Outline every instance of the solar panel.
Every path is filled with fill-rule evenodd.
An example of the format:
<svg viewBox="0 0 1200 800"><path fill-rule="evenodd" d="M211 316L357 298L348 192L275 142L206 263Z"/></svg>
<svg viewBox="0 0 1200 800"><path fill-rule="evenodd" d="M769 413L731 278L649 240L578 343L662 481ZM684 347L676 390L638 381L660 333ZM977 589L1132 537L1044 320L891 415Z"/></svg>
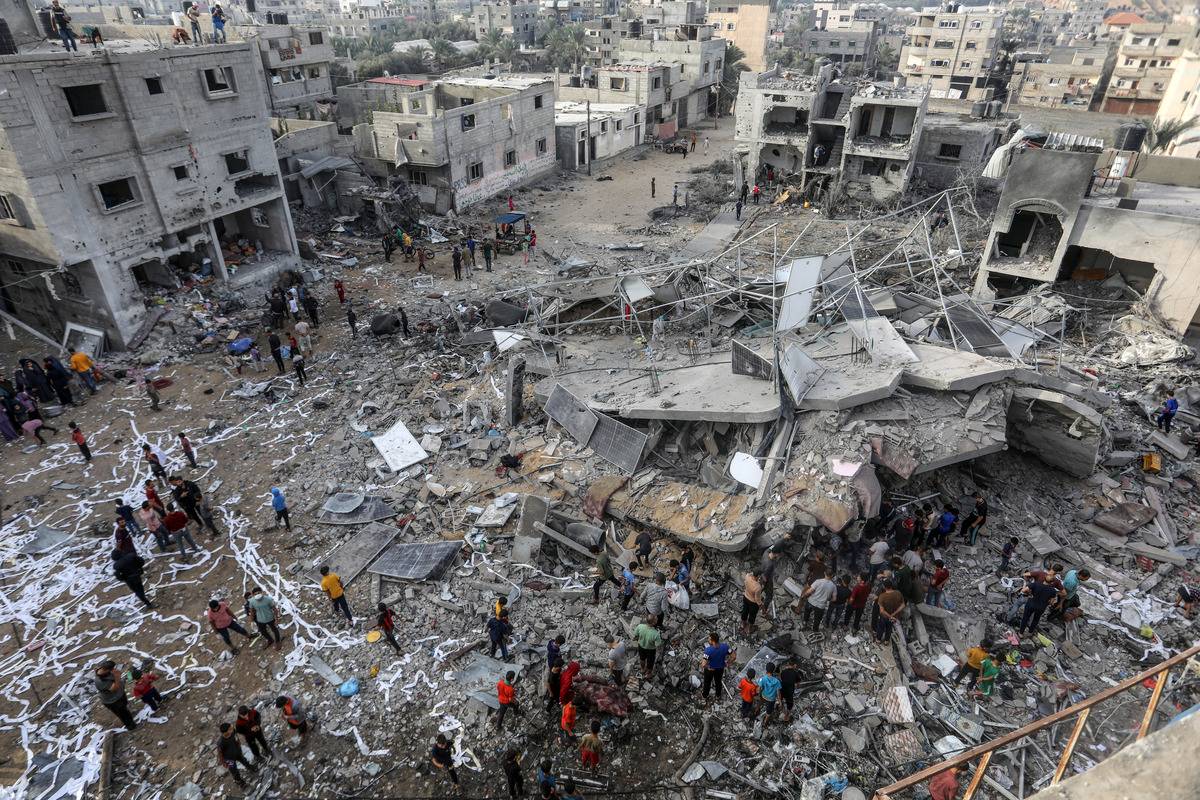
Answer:
<svg viewBox="0 0 1200 800"><path fill-rule="evenodd" d="M962 303L945 307L947 318L959 335L966 340L972 350L976 352L986 352L994 349L999 354L1008 355L1007 349L985 316L969 303Z"/></svg>
<svg viewBox="0 0 1200 800"><path fill-rule="evenodd" d="M386 549L367 570L372 573L403 580L432 580L439 579L454 561L462 545L460 541L404 544L396 544Z"/></svg>
<svg viewBox="0 0 1200 800"><path fill-rule="evenodd" d="M649 437L640 431L602 414L597 414L597 422L593 433L587 444L597 454L631 474L637 469L644 449Z"/></svg>
<svg viewBox="0 0 1200 800"><path fill-rule="evenodd" d="M732 344L732 373L742 375L746 375L770 381L772 374L772 367L771 362L760 355L752 349L735 340Z"/></svg>
<svg viewBox="0 0 1200 800"><path fill-rule="evenodd" d="M556 384L547 399L545 409L548 416L563 427L581 443L587 443L591 437L596 426L598 415L560 384Z"/></svg>

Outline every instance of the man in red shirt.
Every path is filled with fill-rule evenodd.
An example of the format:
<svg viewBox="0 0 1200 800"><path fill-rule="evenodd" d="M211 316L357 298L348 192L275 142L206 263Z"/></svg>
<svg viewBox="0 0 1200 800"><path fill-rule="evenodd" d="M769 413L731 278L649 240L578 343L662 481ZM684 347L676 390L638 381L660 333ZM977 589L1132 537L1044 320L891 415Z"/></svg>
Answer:
<svg viewBox="0 0 1200 800"><path fill-rule="evenodd" d="M925 602L928 606L940 607L944 593L944 589L950 578L950 571L944 566L944 561L940 559L935 559L934 564L935 570L931 576L926 595Z"/></svg>
<svg viewBox="0 0 1200 800"><path fill-rule="evenodd" d="M502 728L504 718L510 707L515 715L521 716L522 712L516 699L514 683L516 676L515 671L509 671L497 684L497 697L500 705L496 720L496 729Z"/></svg>
<svg viewBox="0 0 1200 800"><path fill-rule="evenodd" d="M955 800L959 790L958 774L961 767L952 767L939 773L930 781L928 789L932 800Z"/></svg>
<svg viewBox="0 0 1200 800"><path fill-rule="evenodd" d="M224 641L234 655L238 654L239 650L232 644L230 630L238 632L248 640L252 640L253 636L235 620L226 602L212 599L208 605L207 617L211 627Z"/></svg>
<svg viewBox="0 0 1200 800"><path fill-rule="evenodd" d="M180 547L180 555L186 557L187 552L185 540L195 552L199 552L199 548L188 529L189 517L183 512L173 506L163 519L163 526L168 532L168 537L173 536Z"/></svg>
<svg viewBox="0 0 1200 800"><path fill-rule="evenodd" d="M72 420L70 427L72 432L71 436L74 443L76 443L85 462L90 464L92 457L86 438L76 423Z"/></svg>
<svg viewBox="0 0 1200 800"><path fill-rule="evenodd" d="M848 624L852 614L853 616L852 631L858 632L862 616L871 592L870 573L860 573L858 583L853 586L848 600L846 614L842 624Z"/></svg>
<svg viewBox="0 0 1200 800"><path fill-rule="evenodd" d="M257 764L262 758L259 751L260 745L265 756L272 756L272 751L267 742L263 733L261 723L261 716L259 712L246 706L241 706L235 724L236 731L243 736Z"/></svg>

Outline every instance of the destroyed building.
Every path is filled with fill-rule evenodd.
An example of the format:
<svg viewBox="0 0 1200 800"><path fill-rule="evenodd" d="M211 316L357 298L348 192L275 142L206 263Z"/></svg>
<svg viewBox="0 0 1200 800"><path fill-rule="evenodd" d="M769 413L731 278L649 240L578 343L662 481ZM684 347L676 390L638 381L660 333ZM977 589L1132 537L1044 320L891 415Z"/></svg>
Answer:
<svg viewBox="0 0 1200 800"><path fill-rule="evenodd" d="M258 48L266 81L267 96L272 116L299 119L328 119L333 99L331 68L335 57L330 38L330 31L325 27L285 25L262 25L258 26L238 26L237 31L244 40L254 42Z"/></svg>
<svg viewBox="0 0 1200 800"><path fill-rule="evenodd" d="M746 149L745 175L760 183L769 171L790 184L794 182L803 194L815 196L838 184L851 195L884 202L902 195L909 184L929 94L924 87L898 87L854 79L839 79L831 65L825 65L813 77L775 67L764 73L742 73L737 106L737 139Z"/></svg>
<svg viewBox="0 0 1200 800"><path fill-rule="evenodd" d="M1018 131L1019 119L1012 115L988 117L942 112L928 112L924 118L922 132L915 155L915 176L926 187L936 190L949 188L965 178L980 176L995 151Z"/></svg>
<svg viewBox="0 0 1200 800"><path fill-rule="evenodd" d="M714 37L711 26L699 24L684 24L651 33L647 32L638 38L623 38L618 41L612 63L627 64L679 63L681 79L687 83L675 89L665 101L670 104L678 129L684 129L698 121L716 115L719 87L723 72L727 40Z"/></svg>
<svg viewBox="0 0 1200 800"><path fill-rule="evenodd" d="M197 276L244 284L297 265L297 245L274 151L257 45L240 43L192 47L158 47L141 40L109 40L105 49L86 58L71 57L47 43L0 58L0 125L4 138L0 191L8 217L0 235L0 282L6 286L5 310L53 339L60 338L66 324L75 323L104 331L111 347L123 347L140 331L152 293L159 288L175 288Z"/></svg>
<svg viewBox="0 0 1200 800"><path fill-rule="evenodd" d="M626 63L612 63L591 69L585 77L559 75L556 92L559 100L614 104L634 104L645 107L646 133L668 139L677 134L679 127L674 98L687 95L690 83L683 75L682 62L636 62Z"/></svg>
<svg viewBox="0 0 1200 800"><path fill-rule="evenodd" d="M1200 171L1195 160L1089 148L1081 150L1015 148L975 286L976 297L987 296L994 288L1003 295L1027 291L1031 286L1065 280L1122 281L1133 288L1150 310L1181 336L1200 320L1200 289L1195 281L1192 251L1200 236Z"/></svg>
<svg viewBox="0 0 1200 800"><path fill-rule="evenodd" d="M419 77L383 76L355 83L338 86L336 90L336 117L340 133L350 135L355 125L370 122L370 112L375 111L403 112L404 108L402 99L404 95L426 89L432 80Z"/></svg>
<svg viewBox="0 0 1200 800"><path fill-rule="evenodd" d="M371 122L354 126L355 153L377 178L398 175L409 181L425 207L440 212L462 209L545 176L555 168L554 84L549 78L510 76L494 79L451 77L431 83L428 87L401 96L402 111L371 111Z"/></svg>

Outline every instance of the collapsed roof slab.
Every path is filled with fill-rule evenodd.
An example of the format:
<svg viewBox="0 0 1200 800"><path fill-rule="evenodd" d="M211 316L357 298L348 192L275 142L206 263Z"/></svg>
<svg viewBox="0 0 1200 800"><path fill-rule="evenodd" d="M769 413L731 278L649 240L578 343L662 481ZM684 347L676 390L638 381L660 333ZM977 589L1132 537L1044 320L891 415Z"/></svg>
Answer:
<svg viewBox="0 0 1200 800"><path fill-rule="evenodd" d="M643 494L626 486L613 493L605 511L621 521L631 521L659 530L680 540L728 552L738 552L746 547L764 517L763 512L749 511L754 496L749 494L733 495L700 486L671 481L661 486L654 486Z"/></svg>
<svg viewBox="0 0 1200 800"><path fill-rule="evenodd" d="M698 421L740 423L772 422L780 416L781 404L778 388L772 382L732 373L729 352L699 356L694 363L687 357L673 352L673 345L668 343L664 349L672 353L653 363L660 389L654 392L652 371L643 349L627 336L579 345L572 343L563 361L565 369L535 385L535 395L543 404L555 385L561 385L594 411L626 419Z"/></svg>
<svg viewBox="0 0 1200 800"><path fill-rule="evenodd" d="M1077 477L1087 477L1092 474L1107 436L1101 415L1091 408L1064 394L1026 387L1018 387L1013 390L1008 413L1008 440L1012 446L1036 456L1044 462Z"/></svg>
<svg viewBox="0 0 1200 800"><path fill-rule="evenodd" d="M903 385L943 391L973 391L986 384L998 382L1012 376L1015 371L1014 367L974 353L956 350L931 344L909 343L911 349L921 361L906 366L902 379Z"/></svg>

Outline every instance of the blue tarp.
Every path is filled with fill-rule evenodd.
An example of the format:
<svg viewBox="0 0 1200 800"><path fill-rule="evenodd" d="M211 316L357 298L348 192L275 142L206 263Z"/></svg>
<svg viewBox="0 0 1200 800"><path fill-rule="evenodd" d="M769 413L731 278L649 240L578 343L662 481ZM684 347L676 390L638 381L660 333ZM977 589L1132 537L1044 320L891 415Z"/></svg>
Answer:
<svg viewBox="0 0 1200 800"><path fill-rule="evenodd" d="M498 216L494 219L496 224L514 224L524 219L526 215L522 212L509 212Z"/></svg>

